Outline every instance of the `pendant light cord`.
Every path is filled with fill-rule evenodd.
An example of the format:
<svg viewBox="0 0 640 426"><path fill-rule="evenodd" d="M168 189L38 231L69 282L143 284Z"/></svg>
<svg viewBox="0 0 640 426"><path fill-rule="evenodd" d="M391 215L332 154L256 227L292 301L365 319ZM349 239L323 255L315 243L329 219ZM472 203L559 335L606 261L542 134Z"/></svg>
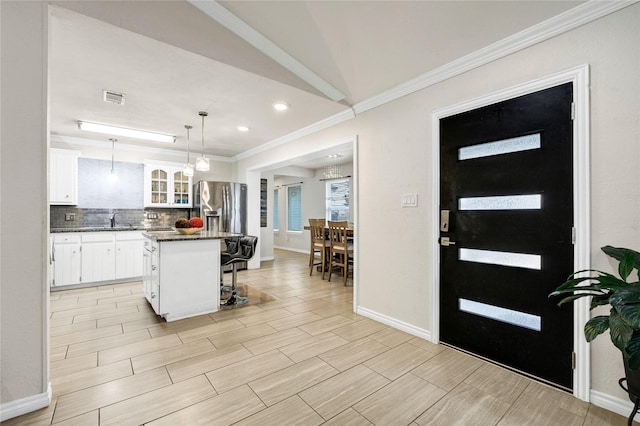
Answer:
<svg viewBox="0 0 640 426"><path fill-rule="evenodd" d="M111 174L115 173L114 172L114 149L115 141L117 141L117 139L113 138L111 138L112 146L112 153L111 170Z"/></svg>
<svg viewBox="0 0 640 426"><path fill-rule="evenodd" d="M199 114L202 118L202 127L201 125L202 133L202 157L204 157L204 121L206 116L208 116L208 113L203 111L200 111Z"/></svg>
<svg viewBox="0 0 640 426"><path fill-rule="evenodd" d="M189 125L185 125L185 127L187 130L187 154L188 152L187 159L187 163L188 165L190 161L190 157L189 142L190 141L189 130L193 127Z"/></svg>

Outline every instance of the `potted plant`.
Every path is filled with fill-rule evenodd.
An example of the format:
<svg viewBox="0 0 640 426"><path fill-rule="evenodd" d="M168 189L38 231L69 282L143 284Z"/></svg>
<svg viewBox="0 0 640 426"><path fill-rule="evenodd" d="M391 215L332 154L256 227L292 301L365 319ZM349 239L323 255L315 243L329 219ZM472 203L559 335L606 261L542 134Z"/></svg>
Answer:
<svg viewBox="0 0 640 426"><path fill-rule="evenodd" d="M628 393L631 400L635 405L630 418L631 420L640 405L640 253L630 249L605 246L601 251L618 261L618 276L602 271L591 269L575 272L553 292L549 296L566 296L557 303L561 305L583 297L591 297L590 311L599 306L610 305L609 315L599 315L592 318L585 324L584 333L588 343L609 329L611 341L622 353L625 368L626 378L620 379L619 383ZM622 384L626 379L627 387Z"/></svg>

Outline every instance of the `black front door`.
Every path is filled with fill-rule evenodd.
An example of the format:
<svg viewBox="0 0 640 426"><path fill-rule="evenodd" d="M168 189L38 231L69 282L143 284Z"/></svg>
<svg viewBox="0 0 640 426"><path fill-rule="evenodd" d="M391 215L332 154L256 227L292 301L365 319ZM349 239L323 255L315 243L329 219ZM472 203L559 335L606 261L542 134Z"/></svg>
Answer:
<svg viewBox="0 0 640 426"><path fill-rule="evenodd" d="M573 218L572 103L572 84L569 83L442 119L440 123L441 174L440 179L441 236L440 293L440 331L441 341L490 359L568 389L572 388L573 315L572 306L560 307L546 296L572 272L574 263L572 237Z"/></svg>

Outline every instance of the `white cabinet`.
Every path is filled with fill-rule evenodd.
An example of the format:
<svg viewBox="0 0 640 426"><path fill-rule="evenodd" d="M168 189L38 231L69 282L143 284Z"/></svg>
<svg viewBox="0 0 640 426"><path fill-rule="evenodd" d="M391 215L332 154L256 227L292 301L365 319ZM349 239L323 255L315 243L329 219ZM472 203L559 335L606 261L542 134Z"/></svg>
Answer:
<svg viewBox="0 0 640 426"><path fill-rule="evenodd" d="M51 254L52 264L52 277L53 275L52 287L55 287L78 284L81 282L81 240L79 235L60 234L52 236L52 250Z"/></svg>
<svg viewBox="0 0 640 426"><path fill-rule="evenodd" d="M151 305L156 313L160 312L160 300L159 277L159 265L158 258L159 246L157 242L146 239L144 242L144 248L143 285L145 297Z"/></svg>
<svg viewBox="0 0 640 426"><path fill-rule="evenodd" d="M115 245L114 232L91 232L85 233L83 232L81 236L82 246L82 279L83 283L113 280L115 279Z"/></svg>
<svg viewBox="0 0 640 426"><path fill-rule="evenodd" d="M164 317L168 322L203 314L216 312L219 308L220 274L220 239L206 239L183 241L157 241L146 238L145 243L143 284L145 296L156 313Z"/></svg>
<svg viewBox="0 0 640 426"><path fill-rule="evenodd" d="M51 235L51 288L79 284L134 280L143 276L143 245L144 239L141 231L102 231L98 232L75 232L55 233Z"/></svg>
<svg viewBox="0 0 640 426"><path fill-rule="evenodd" d="M185 176L182 172L184 166L177 164L167 164L145 163L144 182L144 207L159 207L192 208L192 177Z"/></svg>
<svg viewBox="0 0 640 426"><path fill-rule="evenodd" d="M123 231L121 232L115 232L115 279L117 280L135 277L141 277L143 274L143 238L140 231Z"/></svg>
<svg viewBox="0 0 640 426"><path fill-rule="evenodd" d="M79 151L56 149L51 148L50 151L50 173L49 180L50 192L49 197L51 205L77 205L78 201L78 163Z"/></svg>

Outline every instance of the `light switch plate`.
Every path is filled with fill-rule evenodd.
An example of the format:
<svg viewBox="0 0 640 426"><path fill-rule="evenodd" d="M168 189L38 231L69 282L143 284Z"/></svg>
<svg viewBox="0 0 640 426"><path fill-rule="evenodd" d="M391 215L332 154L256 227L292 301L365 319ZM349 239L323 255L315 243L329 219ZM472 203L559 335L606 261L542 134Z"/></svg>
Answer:
<svg viewBox="0 0 640 426"><path fill-rule="evenodd" d="M402 207L417 207L418 205L418 194L403 194L402 197L401 203Z"/></svg>

